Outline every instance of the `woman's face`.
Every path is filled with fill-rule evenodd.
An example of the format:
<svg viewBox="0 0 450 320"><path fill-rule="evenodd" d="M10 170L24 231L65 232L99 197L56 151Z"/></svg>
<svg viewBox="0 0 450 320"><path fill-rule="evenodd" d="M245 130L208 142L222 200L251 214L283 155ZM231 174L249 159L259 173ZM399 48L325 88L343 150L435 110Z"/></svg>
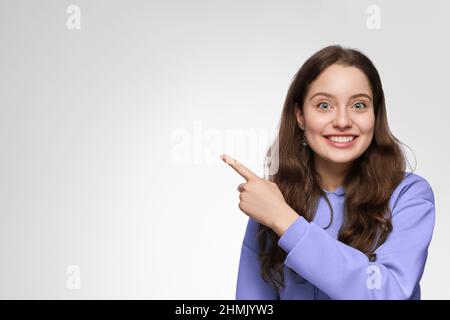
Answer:
<svg viewBox="0 0 450 320"><path fill-rule="evenodd" d="M365 74L359 68L333 64L324 70L315 81L311 83L309 90L304 101L303 114L300 109L296 109L296 116L299 126L304 128L307 142L321 162L337 164L350 164L362 154L369 146L373 138L375 119L373 103L373 97L369 82ZM346 147L338 147L328 140L330 136L343 134L347 136L358 136Z"/></svg>

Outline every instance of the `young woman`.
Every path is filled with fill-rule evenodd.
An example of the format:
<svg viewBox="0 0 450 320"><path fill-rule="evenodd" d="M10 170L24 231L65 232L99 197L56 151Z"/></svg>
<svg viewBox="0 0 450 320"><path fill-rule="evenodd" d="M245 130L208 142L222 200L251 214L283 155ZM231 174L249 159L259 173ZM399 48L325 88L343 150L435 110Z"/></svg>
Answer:
<svg viewBox="0 0 450 320"><path fill-rule="evenodd" d="M405 172L406 159L398 141L390 132L387 121L384 95L379 74L371 61L359 51L338 46L329 46L319 51L307 60L297 73L289 88L280 120L278 138L267 154L268 169L277 167L267 178L260 178L240 163L226 155L220 157L247 181L237 186L240 193L239 207L249 218L241 250L235 299L420 299L420 282L424 269L435 220L434 194L429 183L417 174Z"/></svg>

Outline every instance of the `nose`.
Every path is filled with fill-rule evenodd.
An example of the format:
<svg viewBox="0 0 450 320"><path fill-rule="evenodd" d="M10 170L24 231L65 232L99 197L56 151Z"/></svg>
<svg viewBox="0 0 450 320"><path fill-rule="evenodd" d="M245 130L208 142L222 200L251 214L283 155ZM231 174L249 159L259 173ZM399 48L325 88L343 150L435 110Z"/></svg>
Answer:
<svg viewBox="0 0 450 320"><path fill-rule="evenodd" d="M333 121L333 126L340 129L344 129L352 126L352 121L348 113L347 108L336 108L338 109L337 114L334 120Z"/></svg>

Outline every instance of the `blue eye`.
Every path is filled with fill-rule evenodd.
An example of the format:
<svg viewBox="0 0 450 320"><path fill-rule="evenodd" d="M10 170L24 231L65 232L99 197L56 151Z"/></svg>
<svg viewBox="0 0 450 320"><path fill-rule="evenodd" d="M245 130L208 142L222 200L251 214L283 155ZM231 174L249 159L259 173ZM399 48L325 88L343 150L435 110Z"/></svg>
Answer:
<svg viewBox="0 0 450 320"><path fill-rule="evenodd" d="M319 109L320 107L320 106L324 104L327 105L329 104L327 102L323 102L319 104L318 105Z"/></svg>
<svg viewBox="0 0 450 320"><path fill-rule="evenodd" d="M365 104L361 102L357 102L354 106L358 105L359 104L364 106L365 109L366 107L366 105ZM362 108L357 108L360 109L364 109Z"/></svg>

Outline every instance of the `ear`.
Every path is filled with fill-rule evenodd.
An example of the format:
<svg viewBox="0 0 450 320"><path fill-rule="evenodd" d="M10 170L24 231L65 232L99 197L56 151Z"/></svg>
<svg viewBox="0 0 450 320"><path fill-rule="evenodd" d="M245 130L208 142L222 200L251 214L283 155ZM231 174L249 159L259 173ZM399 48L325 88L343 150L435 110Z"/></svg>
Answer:
<svg viewBox="0 0 450 320"><path fill-rule="evenodd" d="M296 102L294 105L294 109L296 118L298 125L300 128L304 128L304 117L302 111L300 107Z"/></svg>

